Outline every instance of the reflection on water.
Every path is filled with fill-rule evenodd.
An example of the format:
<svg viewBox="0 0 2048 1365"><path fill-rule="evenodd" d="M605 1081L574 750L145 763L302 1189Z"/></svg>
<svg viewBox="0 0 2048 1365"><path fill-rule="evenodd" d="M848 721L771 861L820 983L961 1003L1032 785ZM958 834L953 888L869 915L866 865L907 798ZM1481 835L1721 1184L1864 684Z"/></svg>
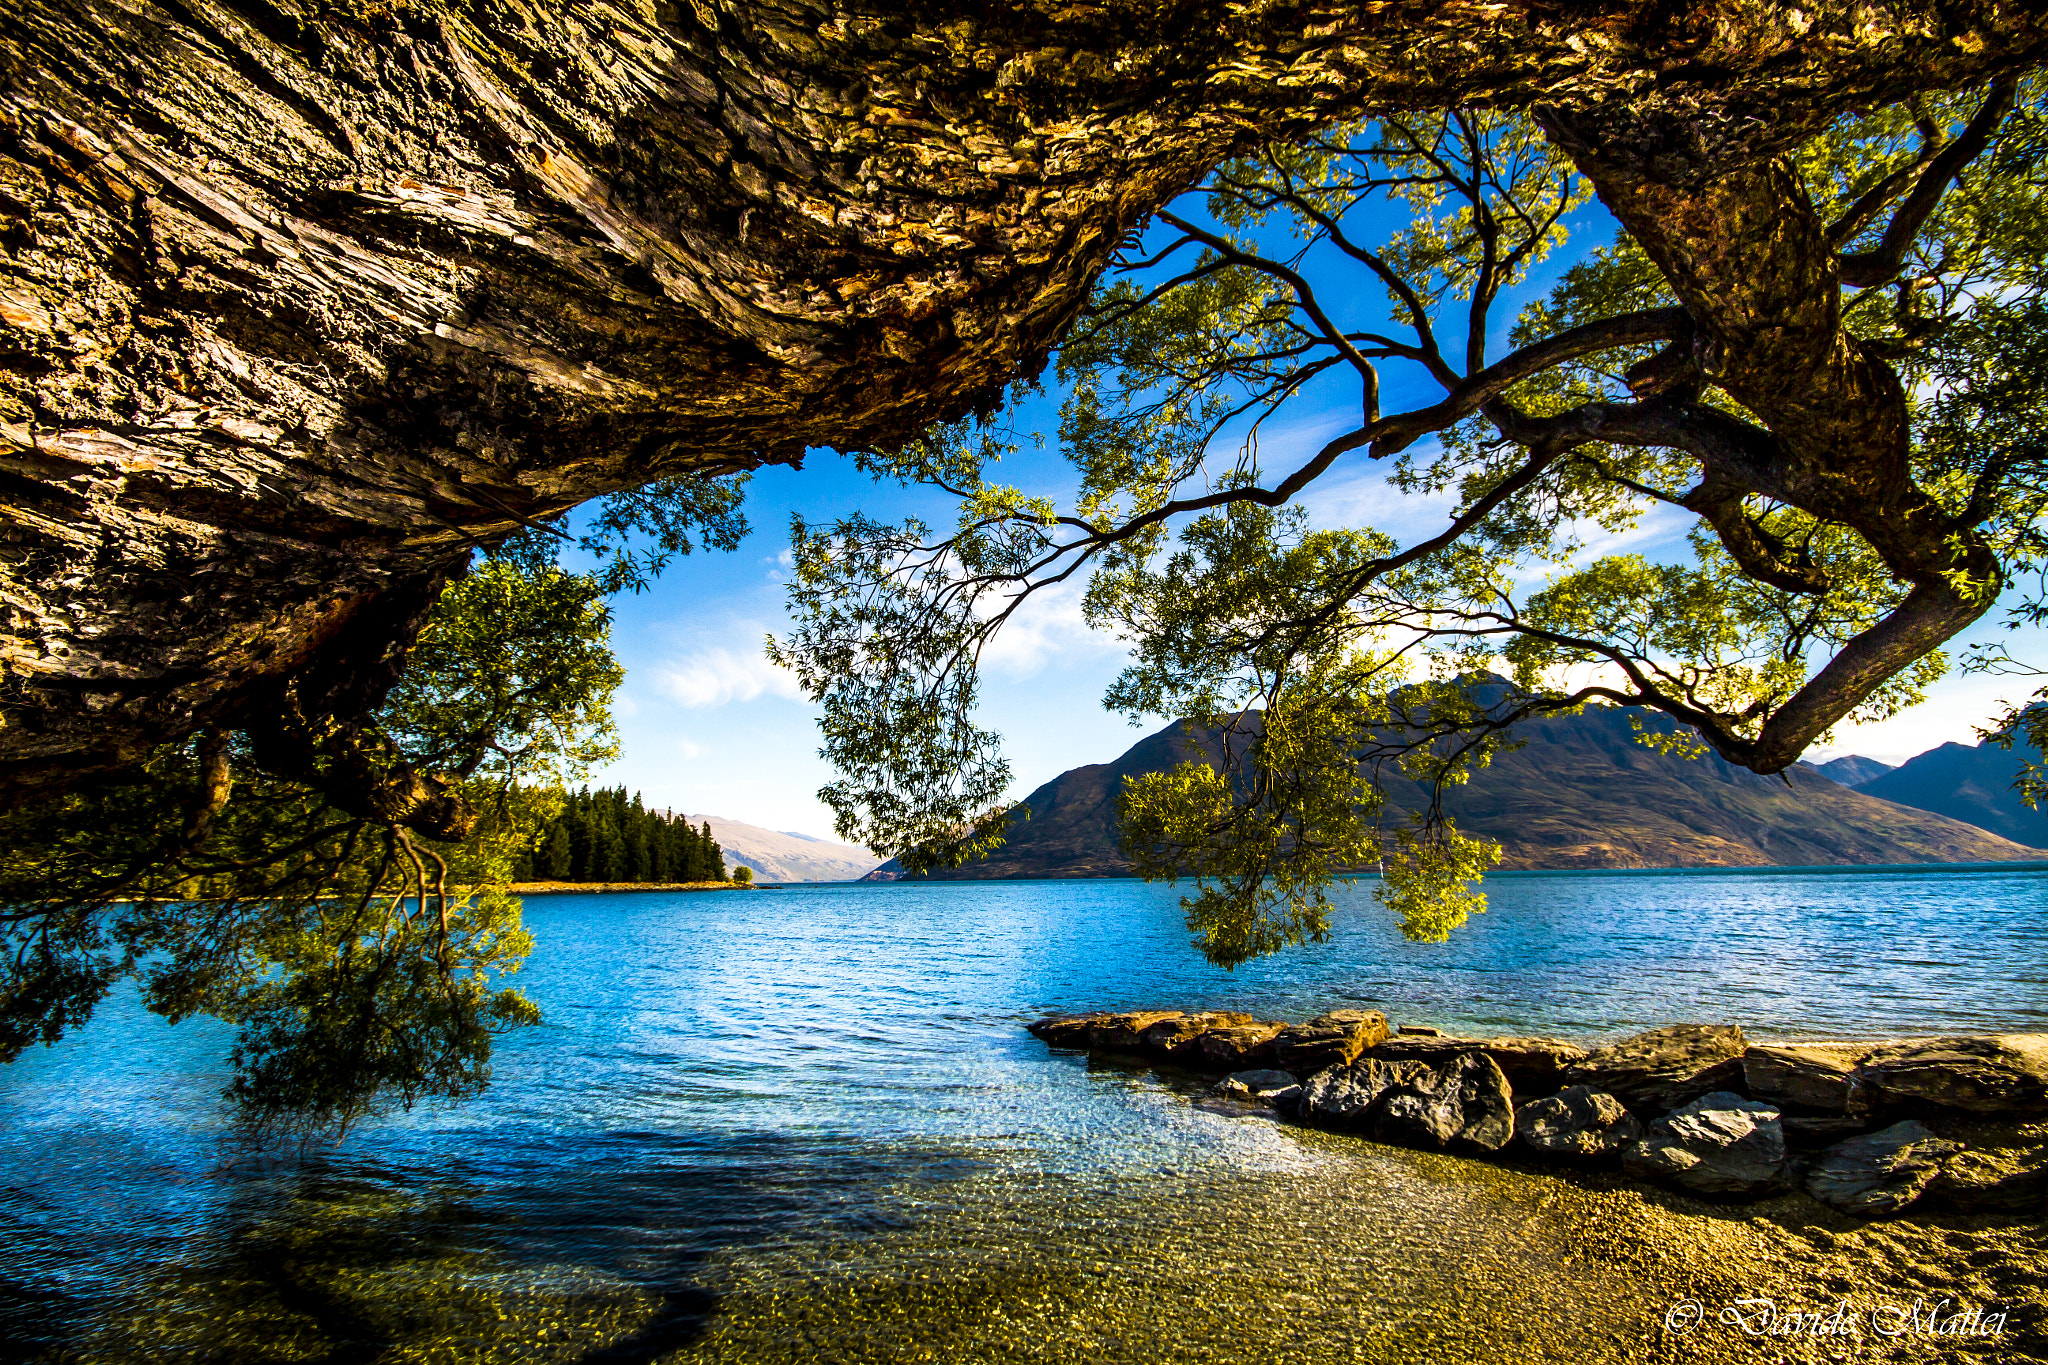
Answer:
<svg viewBox="0 0 2048 1365"><path fill-rule="evenodd" d="M0 1359L63 1361L868 1361L1640 1359L1676 1289L1760 1251L1743 1219L1696 1219L1663 1262L1672 1216L1633 1194L1205 1113L1186 1103L1194 1081L1049 1054L1017 1026L1043 1009L1147 1004L1232 1005L1293 1017L1365 1000L1408 1022L1593 1036L1675 1019L1735 1019L1768 1034L2038 1027L2048 1012L2048 884L2036 873L1822 876L1506 877L1493 883L1495 910L1447 948L1403 944L1364 895L1340 920L1338 941L1224 975L1188 950L1169 892L1132 883L840 887L692 896L553 897L528 905L541 948L526 982L549 1021L505 1046L494 1090L479 1104L394 1118L332 1153L272 1167L224 1166L216 1128L222 1030L162 1024L119 999L82 1035L0 1073Z"/></svg>

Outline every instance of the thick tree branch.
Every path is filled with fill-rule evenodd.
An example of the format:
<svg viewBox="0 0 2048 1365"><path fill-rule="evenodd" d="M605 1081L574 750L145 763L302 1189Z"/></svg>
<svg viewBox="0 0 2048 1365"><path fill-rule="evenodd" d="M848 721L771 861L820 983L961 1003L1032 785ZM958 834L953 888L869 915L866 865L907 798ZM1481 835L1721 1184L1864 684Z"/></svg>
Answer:
<svg viewBox="0 0 2048 1365"><path fill-rule="evenodd" d="M1843 111L2017 70L2048 52L2048 20L2030 6L1963 0L1935 11L1909 0L1811 6L1394 2L1088 7L593 5L265 5L265 18L98 0L26 0L0 8L0 482L6 502L0 794L54 791L207 726L249 723L281 685L303 678L307 719L362 713L417 625L411 605L482 545L595 496L672 474L798 461L807 446L884 447L984 405L1014 376L1036 372L1128 231L1227 154L1372 110L1553 101L1683 128L1697 160L1736 177Z"/></svg>
<svg viewBox="0 0 2048 1365"><path fill-rule="evenodd" d="M1878 244L1867 252L1843 254L1838 261L1842 283L1856 287L1873 287L1891 280L1903 266L1904 256L1958 174L1985 149L1997 127L2014 106L2017 91L2009 79L1993 82L1983 104L1957 138L1925 163L1904 203L1897 209Z"/></svg>

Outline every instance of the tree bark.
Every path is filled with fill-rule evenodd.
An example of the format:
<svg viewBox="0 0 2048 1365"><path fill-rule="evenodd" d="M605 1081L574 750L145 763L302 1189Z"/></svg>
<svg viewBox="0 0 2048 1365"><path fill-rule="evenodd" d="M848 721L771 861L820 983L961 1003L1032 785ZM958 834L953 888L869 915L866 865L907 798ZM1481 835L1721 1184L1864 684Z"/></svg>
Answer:
<svg viewBox="0 0 2048 1365"><path fill-rule="evenodd" d="M1657 133L1656 120L1629 119L1624 137L1606 110L1545 110L1541 120L1672 285L1698 334L1691 347L1697 381L1711 381L1764 420L1747 440L1701 445L1702 483L1688 503L1712 521L1732 556L1753 575L1792 591L1819 591L1783 566L1766 566L1740 502L1746 494L1786 503L1857 531L1909 592L1899 606L1848 644L1749 738L1710 724L1702 731L1725 758L1762 773L1780 772L1888 679L1958 634L1992 607L2004 582L1998 557L1977 527L1948 513L1913 477L1906 396L1896 370L1842 326L1842 262L1791 166L1776 156L1731 165L1717 150ZM1717 419L1702 410L1690 418L1702 427ZM2002 91L1992 107L2010 107Z"/></svg>
<svg viewBox="0 0 2048 1365"><path fill-rule="evenodd" d="M10 0L0 22L0 586L5 604L0 799L56 790L207 725L260 729L281 710L302 721L361 712L387 686L426 605L472 549L593 496L665 474L798 462L805 447L882 444L991 400L1005 382L1040 366L1119 238L1233 147L1367 110L1464 102L1532 103L1684 144L1635 157L1648 187L1712 165L1746 180L1837 112L2029 65L2048 50L2048 22L2031 7L1985 1L1779 4L1427 0L984 7L923 3L856 9L732 0L517 4L507 0L131 0ZM1861 384L1850 354L1797 381ZM1753 326L1779 327L1765 298Z"/></svg>

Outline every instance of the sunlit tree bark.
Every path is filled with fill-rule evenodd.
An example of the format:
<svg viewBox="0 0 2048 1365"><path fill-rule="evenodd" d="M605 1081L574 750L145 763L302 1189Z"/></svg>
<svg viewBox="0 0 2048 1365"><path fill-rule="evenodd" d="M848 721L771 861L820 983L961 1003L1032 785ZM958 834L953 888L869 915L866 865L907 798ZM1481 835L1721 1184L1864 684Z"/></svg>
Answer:
<svg viewBox="0 0 2048 1365"><path fill-rule="evenodd" d="M590 497L669 474L795 461L808 445L870 446L973 408L1042 362L1116 244L1150 211L1232 149L1360 110L1480 102L1537 106L1675 280L1700 327L1757 380L1725 382L1760 410L1826 378L1805 459L1827 459L1831 405L1868 404L1871 374L1808 309L1813 294L1754 281L1834 265L1805 238L1748 241L1742 227L1774 191L1770 158L1841 111L2027 66L2048 49L2048 19L2013 4L1453 3L1001 7L691 4L317 3L312 0L16 0L0 14L0 581L7 616L0 791L13 800L123 765L206 724L249 729L285 769L294 750L339 771L348 725L388 684L426 606L471 550ZM1911 541L1913 509L1883 511Z"/></svg>

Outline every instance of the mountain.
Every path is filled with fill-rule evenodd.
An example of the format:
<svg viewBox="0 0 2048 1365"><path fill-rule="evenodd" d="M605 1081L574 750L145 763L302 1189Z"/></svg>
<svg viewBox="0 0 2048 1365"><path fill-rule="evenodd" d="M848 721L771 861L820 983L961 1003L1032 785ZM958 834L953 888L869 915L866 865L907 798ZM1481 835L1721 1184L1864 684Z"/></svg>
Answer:
<svg viewBox="0 0 2048 1365"><path fill-rule="evenodd" d="M1648 727L1670 727L1667 719L1639 708L1598 708L1525 724L1516 733L1527 742L1446 795L1445 806L1463 832L1494 838L1504 844L1503 869L1806 865L2000 861L2048 856L1970 824L1854 791L1803 765L1768 779L1709 755L1691 760L1659 754L1636 741L1630 715ZM1012 824L1008 842L988 859L938 875L950 879L1122 876L1129 868L1114 842L1114 802L1124 776L1163 770L1189 758L1219 759L1220 736L1178 721L1141 741L1114 762L1072 769L1028 796L1029 819ZM1404 781L1388 792L1393 805L1419 805L1422 789ZM897 871L893 861L873 875L886 880Z"/></svg>
<svg viewBox="0 0 2048 1365"><path fill-rule="evenodd" d="M1924 753L1858 788L1865 794L1961 820L2022 843L2048 845L2048 813L2026 807L2011 787L2025 759L2020 752L2004 750L1988 743L1971 746L1951 742Z"/></svg>
<svg viewBox="0 0 2048 1365"><path fill-rule="evenodd" d="M1875 779L1895 770L1893 766L1874 759L1858 755L1848 755L1819 764L1807 764L1822 775L1843 786L1859 789Z"/></svg>
<svg viewBox="0 0 2048 1365"><path fill-rule="evenodd" d="M723 852L727 871L742 864L751 868L760 883L783 883L858 880L877 867L879 860L865 850L801 834L771 830L715 816L693 814L686 817L691 823L708 823Z"/></svg>

